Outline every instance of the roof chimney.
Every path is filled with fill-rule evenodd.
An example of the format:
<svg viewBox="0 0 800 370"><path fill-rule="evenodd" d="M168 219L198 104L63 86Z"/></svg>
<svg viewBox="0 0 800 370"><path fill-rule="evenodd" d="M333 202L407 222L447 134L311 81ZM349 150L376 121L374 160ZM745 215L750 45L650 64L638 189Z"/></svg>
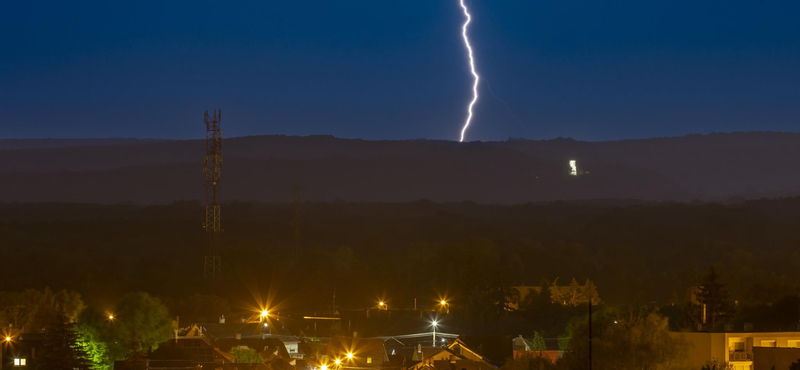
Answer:
<svg viewBox="0 0 800 370"><path fill-rule="evenodd" d="M225 324L225 318L223 314L219 319L219 323L221 324Z"/></svg>
<svg viewBox="0 0 800 370"><path fill-rule="evenodd" d="M248 320L244 317L241 317L241 323L246 323L247 321Z"/></svg>

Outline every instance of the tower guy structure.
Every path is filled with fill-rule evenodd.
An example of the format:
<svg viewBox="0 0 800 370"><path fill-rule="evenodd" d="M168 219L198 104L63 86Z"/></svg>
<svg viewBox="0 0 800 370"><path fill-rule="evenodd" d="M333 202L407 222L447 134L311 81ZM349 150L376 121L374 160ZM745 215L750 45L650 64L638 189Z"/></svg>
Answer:
<svg viewBox="0 0 800 370"><path fill-rule="evenodd" d="M206 110L204 120L206 127L206 142L204 160L204 165L206 196L205 219L204 225L205 231L206 254L204 264L204 279L213 279L221 276L221 258L219 254L221 227L221 207L220 188L222 159L221 150L222 142L220 126L221 118L221 110L215 110L212 118Z"/></svg>

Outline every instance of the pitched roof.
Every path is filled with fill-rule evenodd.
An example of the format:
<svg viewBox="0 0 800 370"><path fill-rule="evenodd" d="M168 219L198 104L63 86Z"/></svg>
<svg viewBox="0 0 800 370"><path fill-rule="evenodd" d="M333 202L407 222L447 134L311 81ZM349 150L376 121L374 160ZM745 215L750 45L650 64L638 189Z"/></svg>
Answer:
<svg viewBox="0 0 800 370"><path fill-rule="evenodd" d="M283 342L276 338L271 338L244 338L240 339L226 338L222 338L214 340L214 346L220 350L221 352L230 353L233 348L240 346L245 346L258 352L271 354L277 351L278 355L282 358L288 359L289 355Z"/></svg>
<svg viewBox="0 0 800 370"><path fill-rule="evenodd" d="M470 370L497 370L496 366L486 361L483 357L466 347L462 341L457 340L446 347L437 348L433 347L423 348L421 361L410 367L409 370L461 370L465 369ZM418 357L418 351L415 355L416 360Z"/></svg>
<svg viewBox="0 0 800 370"><path fill-rule="evenodd" d="M484 336L462 335L452 344L460 342L469 350L473 351L495 365L503 364L508 359L513 357L513 350L512 337L507 335L488 335Z"/></svg>
<svg viewBox="0 0 800 370"><path fill-rule="evenodd" d="M389 361L383 343L383 339L379 338L362 338L354 337L334 336L328 343L326 351L328 358L332 359L345 357L347 353L353 353L355 362L360 363L361 359L372 358L372 364L376 365Z"/></svg>
<svg viewBox="0 0 800 370"><path fill-rule="evenodd" d="M233 338L237 333L242 335L242 337L267 335L292 337L291 333L282 322L275 320L270 320L267 326L260 322L248 322L244 323L240 322L214 323L198 323L193 325L202 329L203 334L211 335L217 338Z"/></svg>

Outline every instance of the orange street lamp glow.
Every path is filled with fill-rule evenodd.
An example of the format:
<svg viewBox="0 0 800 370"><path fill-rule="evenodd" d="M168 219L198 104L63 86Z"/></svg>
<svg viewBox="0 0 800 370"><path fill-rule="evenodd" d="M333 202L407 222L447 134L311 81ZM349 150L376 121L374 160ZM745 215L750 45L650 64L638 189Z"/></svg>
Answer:
<svg viewBox="0 0 800 370"><path fill-rule="evenodd" d="M114 320L114 315L109 315L108 318L110 320Z"/></svg>
<svg viewBox="0 0 800 370"><path fill-rule="evenodd" d="M353 355L354 356L352 352L350 352L346 354L346 357L349 359L353 359Z"/></svg>
<svg viewBox="0 0 800 370"><path fill-rule="evenodd" d="M328 366L323 364L323 365L320 366L320 370L328 370Z"/></svg>
<svg viewBox="0 0 800 370"><path fill-rule="evenodd" d="M10 342L12 339L12 338L7 336L6 338L5 336L5 340L6 342Z"/></svg>
<svg viewBox="0 0 800 370"><path fill-rule="evenodd" d="M340 365L341 364L341 360L339 359L335 359L335 361L334 361L336 365Z"/></svg>
<svg viewBox="0 0 800 370"><path fill-rule="evenodd" d="M440 303L440 304L444 306L445 305L447 305L447 302L445 300L441 300Z"/></svg>
<svg viewBox="0 0 800 370"><path fill-rule="evenodd" d="M268 310L264 310L262 311L260 316L263 318L265 318L269 315L269 311Z"/></svg>
<svg viewBox="0 0 800 370"><path fill-rule="evenodd" d="M379 306L383 306L386 304L382 301L380 301L379 304Z"/></svg>

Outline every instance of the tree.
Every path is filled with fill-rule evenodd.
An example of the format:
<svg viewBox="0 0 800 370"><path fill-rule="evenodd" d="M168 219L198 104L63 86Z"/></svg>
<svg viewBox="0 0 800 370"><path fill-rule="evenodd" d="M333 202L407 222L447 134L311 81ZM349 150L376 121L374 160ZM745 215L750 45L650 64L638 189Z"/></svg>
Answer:
<svg viewBox="0 0 800 370"><path fill-rule="evenodd" d="M64 312L69 321L73 323L77 321L79 315L86 307L81 297L80 293L70 290L60 290L55 296L55 301Z"/></svg>
<svg viewBox="0 0 800 370"><path fill-rule="evenodd" d="M582 297L584 301L589 302L595 305L600 302L599 295L597 291L597 288L593 282L587 278L583 287L582 288Z"/></svg>
<svg viewBox="0 0 800 370"><path fill-rule="evenodd" d="M138 339L141 347L146 350L153 350L172 336L173 325L167 308L156 298L146 293L131 293L122 297L115 309L115 320L111 323L109 332L110 336L106 338L112 358L119 360L125 359L130 352L128 347L129 341L133 334L134 330L138 332Z"/></svg>
<svg viewBox="0 0 800 370"><path fill-rule="evenodd" d="M531 350L536 351L542 351L547 350L546 344L543 336L540 331L535 331L533 337L531 341Z"/></svg>
<svg viewBox="0 0 800 370"><path fill-rule="evenodd" d="M36 294L36 302L34 306L29 309L29 319L26 325L25 329L29 331L40 331L56 319L58 311L58 306L53 292L48 288L46 288L40 293L34 290L31 294Z"/></svg>
<svg viewBox="0 0 800 370"><path fill-rule="evenodd" d="M516 358L508 359L504 365L499 369L504 370L553 370L557 369L556 365L550 359L537 354L538 355L530 354L524 355Z"/></svg>
<svg viewBox="0 0 800 370"><path fill-rule="evenodd" d="M715 267L710 265L707 273L703 278L698 292L697 299L700 306L698 308L702 309L702 305L705 305L706 319L706 328L714 329L719 321L723 319L730 313L731 307L728 294L724 284L720 281L720 277L717 273Z"/></svg>
<svg viewBox="0 0 800 370"><path fill-rule="evenodd" d="M548 288L550 294L550 298L553 303L565 304L566 299L562 293L560 288L558 285L558 276L551 284Z"/></svg>
<svg viewBox="0 0 800 370"><path fill-rule="evenodd" d="M700 370L733 370L734 366L731 363L715 358L710 361L707 361L705 365ZM792 369L795 370L800 370L800 369Z"/></svg>
<svg viewBox="0 0 800 370"><path fill-rule="evenodd" d="M800 359L799 359L796 361L791 363L789 369L790 370L800 370ZM727 369L725 370L729 370L731 369ZM774 365L773 368L774 370Z"/></svg>
<svg viewBox="0 0 800 370"><path fill-rule="evenodd" d="M63 370L86 369L89 367L87 355L79 343L80 339L79 335L74 326L69 320L62 310L58 309L53 320L45 327L45 335L41 352L37 360L36 366L38 370Z"/></svg>
<svg viewBox="0 0 800 370"><path fill-rule="evenodd" d="M94 363L105 369L109 369L115 361L125 360L132 352L131 339L136 331L138 346L142 351L153 350L171 337L173 326L167 308L157 299L146 293L131 293L122 297L114 311L115 320L109 320L96 311L89 311L81 316L80 326L81 330L87 337L83 346L92 350L90 357Z"/></svg>
<svg viewBox="0 0 800 370"><path fill-rule="evenodd" d="M80 344L88 356L87 358L92 365L92 370L112 370L114 360L110 356L107 345L104 338L107 330L112 323L108 321L107 317L102 313L91 308L88 308L82 312L78 319L77 329L80 335Z"/></svg>
<svg viewBox="0 0 800 370"><path fill-rule="evenodd" d="M125 363L126 370L147 370L148 364L146 353L143 351L139 336L138 330L134 328L131 332L131 336L127 347L129 352L126 358Z"/></svg>
<svg viewBox="0 0 800 370"><path fill-rule="evenodd" d="M688 346L682 338L670 336L667 319L657 313L628 309L617 312L598 311L593 317L592 335L593 357L593 367L600 369L638 369L642 370L679 368L682 364L683 354ZM570 327L570 342L562 360L567 369L587 368L589 358L589 334L587 317Z"/></svg>
<svg viewBox="0 0 800 370"><path fill-rule="evenodd" d="M579 299L582 295L581 288L579 284L574 277L571 282L569 287L569 291L567 299L568 303L573 306L577 306L579 303Z"/></svg>
<svg viewBox="0 0 800 370"><path fill-rule="evenodd" d="M234 360L235 363L264 363L264 359L256 350L240 346L232 348L231 353L236 356Z"/></svg>

